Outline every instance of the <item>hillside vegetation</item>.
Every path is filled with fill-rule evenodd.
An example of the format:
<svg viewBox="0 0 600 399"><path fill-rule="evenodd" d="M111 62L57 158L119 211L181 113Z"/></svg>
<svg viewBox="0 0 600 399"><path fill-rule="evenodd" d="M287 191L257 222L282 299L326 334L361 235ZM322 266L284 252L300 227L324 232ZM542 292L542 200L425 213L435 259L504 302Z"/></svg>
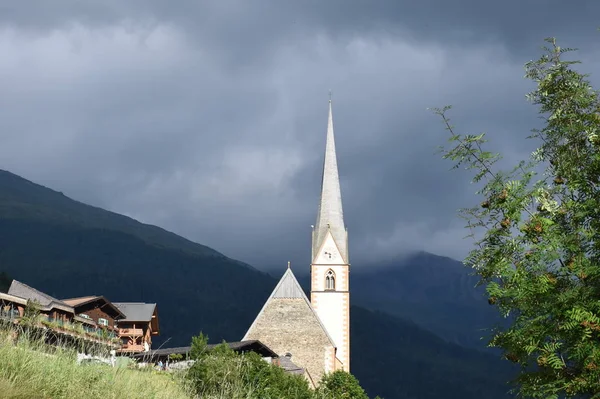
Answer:
<svg viewBox="0 0 600 399"><path fill-rule="evenodd" d="M2 218L29 219L57 224L74 225L87 229L97 229L118 231L129 234L146 242L160 247L178 250L195 255L222 258L239 265L252 267L244 263L229 258L215 250L206 246L193 242L157 226L141 223L129 217L79 202L67 197L62 193L36 184L4 170L0 170L0 214Z"/></svg>

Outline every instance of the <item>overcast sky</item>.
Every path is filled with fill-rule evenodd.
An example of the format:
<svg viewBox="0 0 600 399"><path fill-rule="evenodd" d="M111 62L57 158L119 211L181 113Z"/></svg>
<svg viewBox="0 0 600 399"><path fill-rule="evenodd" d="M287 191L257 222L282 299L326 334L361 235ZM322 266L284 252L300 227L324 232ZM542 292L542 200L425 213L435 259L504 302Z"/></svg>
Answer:
<svg viewBox="0 0 600 399"><path fill-rule="evenodd" d="M350 236L350 255L354 266L418 249L461 259L470 247L455 211L476 201L468 174L448 170L452 164L439 159L435 149L448 138L438 118L426 108L453 104L452 119L462 133L488 132L495 148L514 160L528 156L531 144L524 139L538 122L535 108L524 100L532 85L524 79L523 63L539 56L544 37L557 36L562 46L578 47L583 71L594 72L600 68L600 3L596 0L570 2L555 0L489 2L470 0L329 0L325 1L237 0L194 1L190 0L16 1L0 0L0 167L62 192L73 198L158 225L258 267L285 265L288 259L304 268L310 261L310 225L315 223L325 139L328 91L333 89L334 121L345 214Z"/></svg>

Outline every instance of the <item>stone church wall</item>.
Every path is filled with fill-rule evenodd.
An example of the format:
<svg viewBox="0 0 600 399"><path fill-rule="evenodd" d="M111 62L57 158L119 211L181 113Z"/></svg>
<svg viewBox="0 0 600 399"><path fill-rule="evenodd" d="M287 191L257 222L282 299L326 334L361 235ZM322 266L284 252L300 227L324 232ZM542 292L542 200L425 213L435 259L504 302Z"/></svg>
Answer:
<svg viewBox="0 0 600 399"><path fill-rule="evenodd" d="M271 298L257 322L248 333L245 339L258 339L281 356L291 352L291 361L295 364L308 370L317 385L324 373L334 371L335 364L331 361L334 348L318 320L304 299L298 298Z"/></svg>

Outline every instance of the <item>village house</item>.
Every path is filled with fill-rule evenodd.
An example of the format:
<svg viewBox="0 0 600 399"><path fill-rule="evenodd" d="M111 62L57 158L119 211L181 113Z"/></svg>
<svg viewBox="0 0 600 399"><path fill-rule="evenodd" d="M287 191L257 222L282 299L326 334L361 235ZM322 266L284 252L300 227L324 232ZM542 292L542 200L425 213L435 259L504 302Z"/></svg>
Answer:
<svg viewBox="0 0 600 399"><path fill-rule="evenodd" d="M59 341L64 344L75 345L85 352L97 348L103 348L116 349L118 342L116 333L97 325L93 320L77 312L74 306L31 287L17 280L13 280L7 293L0 293L0 318L12 325L25 325L35 329L44 329L52 332L45 339L50 343ZM115 313L115 317L123 317L120 315Z"/></svg>
<svg viewBox="0 0 600 399"><path fill-rule="evenodd" d="M151 349L152 337L159 335L159 326L157 308L156 304L138 303L113 303L103 296L90 296L66 299L60 300L14 279L7 293L0 293L0 320L13 324L22 324L29 314L34 314L37 320L31 320L32 325L50 330L56 335L60 335L62 341L81 339L113 348L118 353L129 355L142 352L146 352Z"/></svg>
<svg viewBox="0 0 600 399"><path fill-rule="evenodd" d="M106 334L112 338L118 337L117 324L118 320L125 318L125 315L112 303L102 296L89 296L77 298L65 299L61 302L63 302L73 307L75 315L83 320L82 323L86 329L102 329Z"/></svg>
<svg viewBox="0 0 600 399"><path fill-rule="evenodd" d="M33 303L35 303L40 314L44 315L50 321L64 322L62 323L72 322L74 318L74 312L72 307L61 301L24 284L14 279L7 293L0 293L0 303L3 318L8 318L14 320L24 317L26 308Z"/></svg>
<svg viewBox="0 0 600 399"><path fill-rule="evenodd" d="M113 303L125 316L124 318L119 320L117 324L118 328L118 333L121 340L121 346L118 352L122 354L132 354L149 351L152 344L152 337L160 335L157 307L155 303L128 302Z"/></svg>

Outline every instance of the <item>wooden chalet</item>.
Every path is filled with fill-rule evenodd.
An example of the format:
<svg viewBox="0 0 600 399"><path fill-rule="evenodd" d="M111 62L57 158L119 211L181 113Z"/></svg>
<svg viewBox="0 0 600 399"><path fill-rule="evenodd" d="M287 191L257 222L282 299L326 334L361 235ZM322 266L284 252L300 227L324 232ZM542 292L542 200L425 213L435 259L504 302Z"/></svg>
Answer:
<svg viewBox="0 0 600 399"><path fill-rule="evenodd" d="M122 354L135 354L149 351L152 343L152 337L160 334L157 307L156 303L127 302L113 303L126 317L117 321L118 333L121 340L121 348L117 351Z"/></svg>
<svg viewBox="0 0 600 399"><path fill-rule="evenodd" d="M11 325L21 325L39 332L46 331L45 336L49 343L61 342L70 345L74 345L86 352L97 347L108 347L115 350L119 345L117 334L105 326L99 325L82 311L77 311L73 304L53 297L14 279L7 293L0 293L0 320L7 322ZM85 305L93 315L95 306L100 306L101 301L91 301ZM114 310L108 311L116 317L124 317L113 305Z"/></svg>
<svg viewBox="0 0 600 399"><path fill-rule="evenodd" d="M112 303L103 296L88 296L84 297L65 299L61 301L73 307L75 314L87 328L104 330L110 337L115 338L118 336L117 325L118 320L124 319L125 315Z"/></svg>
<svg viewBox="0 0 600 399"><path fill-rule="evenodd" d="M16 280L13 280L7 294L0 293L0 306L2 310L2 317L14 320L24 317L27 306L35 305L40 314L45 316L49 321L66 322L72 322L74 315L72 307L61 301L24 284Z"/></svg>
<svg viewBox="0 0 600 399"><path fill-rule="evenodd" d="M103 296L88 296L59 300L14 279L7 293L0 293L0 320L16 325L21 324L27 319L29 313L35 314L36 320L30 320L31 324L37 328L49 330L56 334L66 335L108 345L122 354L132 354L150 351L153 336L159 335L159 324L156 304L152 303L129 302L113 303ZM35 308L35 312L27 311Z"/></svg>

